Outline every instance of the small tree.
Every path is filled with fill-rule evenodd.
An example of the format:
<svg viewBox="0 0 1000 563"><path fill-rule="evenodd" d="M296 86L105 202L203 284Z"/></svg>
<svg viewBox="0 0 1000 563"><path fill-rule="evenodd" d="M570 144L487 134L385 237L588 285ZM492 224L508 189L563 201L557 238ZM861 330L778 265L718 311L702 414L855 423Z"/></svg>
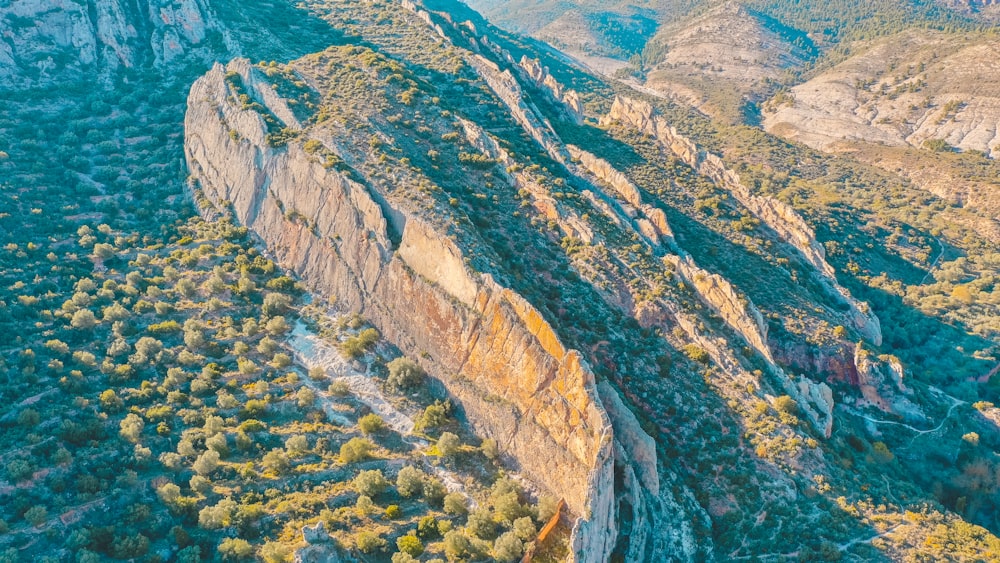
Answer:
<svg viewBox="0 0 1000 563"><path fill-rule="evenodd" d="M42 506L33 506L24 513L25 520L35 527L37 527L47 521L48 517L47 509Z"/></svg>
<svg viewBox="0 0 1000 563"><path fill-rule="evenodd" d="M225 560L239 561L249 559L253 554L253 547L245 540L238 538L226 538L219 544L218 551L221 557Z"/></svg>
<svg viewBox="0 0 1000 563"><path fill-rule="evenodd" d="M373 553L384 548L387 543L385 539L374 533L366 530L358 533L355 537L355 542L359 550L367 554Z"/></svg>
<svg viewBox="0 0 1000 563"><path fill-rule="evenodd" d="M520 560L523 554L524 548L522 540L513 532L508 532L498 537L495 542L493 550L494 556L498 561L508 563Z"/></svg>
<svg viewBox="0 0 1000 563"><path fill-rule="evenodd" d="M127 440L133 443L137 443L138 442L145 425L144 421L137 415L133 413L129 413L120 423L120 435Z"/></svg>
<svg viewBox="0 0 1000 563"><path fill-rule="evenodd" d="M444 540L446 557L451 561L454 561L466 558L471 554L472 548L472 543L468 537L460 531L456 530L452 530L446 534Z"/></svg>
<svg viewBox="0 0 1000 563"><path fill-rule="evenodd" d="M210 449L197 458L192 467L199 475L208 475L215 471L219 464L220 456L218 452Z"/></svg>
<svg viewBox="0 0 1000 563"><path fill-rule="evenodd" d="M277 542L268 542L261 547L260 556L265 563L290 563L293 558L292 550L285 545Z"/></svg>
<svg viewBox="0 0 1000 563"><path fill-rule="evenodd" d="M424 552L424 546L420 539L411 533L400 537L397 539L396 544L399 551L407 554L413 557L418 557Z"/></svg>
<svg viewBox="0 0 1000 563"><path fill-rule="evenodd" d="M358 421L358 427L364 434L369 435L375 434L385 429L386 425L383 419L378 415L374 413L370 413L361 417Z"/></svg>
<svg viewBox="0 0 1000 563"><path fill-rule="evenodd" d="M440 534L438 527L438 523L434 516L429 515L421 518L418 523L417 532L416 532L419 537L426 539L432 539L438 537Z"/></svg>
<svg viewBox="0 0 1000 563"><path fill-rule="evenodd" d="M340 449L340 457L342 462L347 463L351 463L363 460L369 458L374 445L369 440L355 437L342 445Z"/></svg>
<svg viewBox="0 0 1000 563"><path fill-rule="evenodd" d="M295 435L288 438L285 442L285 448L289 455L294 456L300 456L309 450L308 439L303 435Z"/></svg>
<svg viewBox="0 0 1000 563"><path fill-rule="evenodd" d="M525 508L519 501L517 492L511 492L500 496L494 500L494 507L497 515L501 521L511 524L517 519L523 517L527 512Z"/></svg>
<svg viewBox="0 0 1000 563"><path fill-rule="evenodd" d="M513 521L512 531L516 534L518 538L525 542L533 541L537 533L537 529L530 516L524 516Z"/></svg>
<svg viewBox="0 0 1000 563"><path fill-rule="evenodd" d="M466 527L470 534L481 539L492 539L496 532L496 524L489 510L481 508L472 512L469 516L467 522Z"/></svg>
<svg viewBox="0 0 1000 563"><path fill-rule="evenodd" d="M71 326L76 329L87 330L94 328L97 324L97 320L93 312L88 309L80 309L74 313L71 319Z"/></svg>
<svg viewBox="0 0 1000 563"><path fill-rule="evenodd" d="M360 472L352 482L352 487L359 495L363 495L371 497L376 496L385 491L389 484L385 478L381 470L375 469Z"/></svg>
<svg viewBox="0 0 1000 563"><path fill-rule="evenodd" d="M262 466L266 471L270 471L279 475L287 473L291 468L291 463L285 451L277 448L275 448L265 454L262 460Z"/></svg>
<svg viewBox="0 0 1000 563"><path fill-rule="evenodd" d="M442 456L449 457L454 456L459 450L461 442L458 436L449 432L443 432L437 442L437 447L438 451Z"/></svg>
<svg viewBox="0 0 1000 563"><path fill-rule="evenodd" d="M415 467L410 466L406 466L399 470L396 483L397 490L402 497L407 498L420 494L423 488L423 484L426 474Z"/></svg>
<svg viewBox="0 0 1000 563"><path fill-rule="evenodd" d="M386 383L392 388L402 390L407 390L412 389L420 385L423 381L425 377L425 373L419 365L405 357L400 357L391 361L387 366L389 370L389 376Z"/></svg>
<svg viewBox="0 0 1000 563"><path fill-rule="evenodd" d="M467 505L465 496L457 492L447 494L444 498L443 509L448 515L460 516L467 513Z"/></svg>
<svg viewBox="0 0 1000 563"><path fill-rule="evenodd" d="M480 449L486 458L492 460L496 460L499 456L499 451L497 443L494 439L488 438L483 440Z"/></svg>

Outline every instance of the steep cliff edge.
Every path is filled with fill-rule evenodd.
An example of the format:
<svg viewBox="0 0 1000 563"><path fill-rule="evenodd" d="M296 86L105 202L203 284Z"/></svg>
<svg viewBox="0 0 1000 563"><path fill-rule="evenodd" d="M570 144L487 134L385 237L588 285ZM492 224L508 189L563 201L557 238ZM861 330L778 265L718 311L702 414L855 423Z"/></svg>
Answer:
<svg viewBox="0 0 1000 563"><path fill-rule="evenodd" d="M205 0L154 0L144 6L112 0L91 0L81 3L46 0L18 0L0 8L0 22L4 23L5 31L0 39L0 80L9 86L26 87L41 86L69 78L80 78L92 73L106 80L120 69L133 69L144 64L159 66L169 64L186 55L200 50L201 57L207 57L213 48L208 45L211 33L219 31L219 25Z"/></svg>
<svg viewBox="0 0 1000 563"><path fill-rule="evenodd" d="M267 127L260 114L232 103L236 94L227 81L227 70L218 65L192 87L185 126L188 165L208 199L220 207L230 204L237 219L257 233L283 264L299 273L316 291L335 296L343 306L361 313L401 348L422 360L460 402L472 423L484 435L495 439L523 472L542 487L562 496L579 519L574 534L574 550L583 555L580 560L599 561L609 552L616 538L611 497L614 491L612 438L609 420L597 396L593 374L576 352L565 348L538 312L516 293L497 284L490 276L474 274L463 263L462 253L448 237L411 210L393 206L385 196L312 159L298 142L279 148L266 145ZM255 84L254 69L239 61L228 68L247 84Z"/></svg>

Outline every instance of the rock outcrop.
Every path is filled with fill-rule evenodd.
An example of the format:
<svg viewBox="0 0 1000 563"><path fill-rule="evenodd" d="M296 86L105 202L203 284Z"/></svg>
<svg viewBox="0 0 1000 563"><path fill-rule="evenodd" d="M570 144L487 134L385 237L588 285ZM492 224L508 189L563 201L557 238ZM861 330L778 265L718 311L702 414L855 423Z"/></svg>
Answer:
<svg viewBox="0 0 1000 563"><path fill-rule="evenodd" d="M771 197L754 194L742 182L737 173L727 168L718 156L699 149L695 143L683 136L663 118L655 114L652 106L645 102L618 96L615 100L608 115L601 119L603 124L623 123L655 138L667 149L692 168L732 194L734 198L785 241L792 245L807 262L812 265L825 281L850 309L850 322L854 328L876 345L880 345L882 340L880 323L866 304L857 302L848 291L837 283L834 270L826 260L824 247L816 240L814 231L791 207Z"/></svg>
<svg viewBox="0 0 1000 563"><path fill-rule="evenodd" d="M861 345L855 349L854 361L858 380L851 382L861 390L863 401L886 412L895 414L912 421L921 421L926 418L921 409L906 396L912 393L904 385L904 369L899 360L892 356L875 356Z"/></svg>
<svg viewBox="0 0 1000 563"><path fill-rule="evenodd" d="M541 65L540 61L523 56L518 65L528 78L537 86L548 92L550 96L564 108L566 116L578 124L583 122L583 108L579 95L575 90L567 89L550 74L548 68Z"/></svg>
<svg viewBox="0 0 1000 563"><path fill-rule="evenodd" d="M877 144L923 146L926 141L942 141L958 149L983 151L995 158L1000 156L1000 79L1000 41L921 31L903 33L856 50L857 54L832 68L791 89L790 96L770 101L764 109L764 126L768 131L822 150L836 151L847 141L858 141Z"/></svg>
<svg viewBox="0 0 1000 563"><path fill-rule="evenodd" d="M667 256L681 277L693 286L701 299L723 318L726 323L740 334L754 350L761 354L764 358L773 363L773 358L767 343L767 327L760 312L748 298L738 294L733 286L721 276L707 272L696 265L690 256Z"/></svg>
<svg viewBox="0 0 1000 563"><path fill-rule="evenodd" d="M155 0L137 5L116 0L90 0L80 3L51 0L16 0L0 8L3 36L0 42L0 81L11 87L25 87L42 86L64 78L78 79L88 74L106 78L121 68L135 68L146 62L156 65L168 64L188 52L201 47L216 24L204 0Z"/></svg>
<svg viewBox="0 0 1000 563"><path fill-rule="evenodd" d="M578 519L574 533L574 549L584 561L601 561L617 541L613 522L614 458L611 426L596 391L593 373L575 350L567 350L541 315L523 298L484 275L474 274L464 264L461 249L419 215L391 206L384 196L338 172L324 168L295 143L279 149L266 145L266 127L260 115L233 103L225 68L219 65L193 85L185 121L186 156L191 170L206 197L216 205L230 205L237 219L260 236L282 265L296 271L314 290L337 297L339 303L371 320L387 338L424 363L430 372L440 377L480 433L495 440L540 487L563 497ZM253 96L255 80L245 63L237 62L227 69L240 74Z"/></svg>

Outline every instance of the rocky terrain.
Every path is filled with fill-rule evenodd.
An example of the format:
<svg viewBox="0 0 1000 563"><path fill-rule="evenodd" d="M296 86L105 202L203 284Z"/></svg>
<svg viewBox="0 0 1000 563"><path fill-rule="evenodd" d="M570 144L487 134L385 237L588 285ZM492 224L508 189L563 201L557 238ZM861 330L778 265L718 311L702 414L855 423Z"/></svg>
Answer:
<svg viewBox="0 0 1000 563"><path fill-rule="evenodd" d="M11 406L0 415L11 446L3 454L3 554L53 552L87 561L105 558L316 560L517 560L528 552L541 561L733 560L795 557L806 560L988 560L1000 547L996 409L1000 334L998 262L988 79L974 81L993 61L980 36L910 31L861 51L838 49L847 23L878 6L840 10L823 33L805 29L783 2L653 3L644 8L588 1L567 7L513 2L491 6L571 56L614 63L625 83L589 72L548 47L498 28L453 0L312 0L298 7L282 2L57 5L15 2L3 20L23 32L6 37L0 63L14 96L11 117L0 120L0 165L12 174L0 220L5 245L0 327L28 327L0 364ZM63 423L50 442L42 436L56 416L81 419L87 430ZM101 501L112 521L73 519ZM755 102L777 92L764 105L766 131L753 127ZM97 72L103 89L80 95L81 79ZM40 396L54 396L59 414L37 413ZM48 290L39 303L24 292L32 278ZM960 63L963 85L939 78ZM24 120L45 115L36 138ZM47 200L50 187L66 182L72 187ZM806 71L815 77L785 92Z"/></svg>
<svg viewBox="0 0 1000 563"><path fill-rule="evenodd" d="M735 1L716 6L697 18L661 28L651 41L663 55L646 65L644 85L666 95L678 98L709 114L721 116L727 113L737 120L743 117L731 113L745 103L753 104L769 97L777 85L787 81L815 56L815 48L807 37L790 29L783 29Z"/></svg>
<svg viewBox="0 0 1000 563"><path fill-rule="evenodd" d="M1000 110L1000 86L997 82L1000 46L996 41L972 36L957 37L948 35L911 32L869 46L845 61L792 88L788 94L768 105L764 113L764 125L767 130L823 150L835 150L839 140L856 140L893 146L908 145L918 147L942 143L960 150L977 150L994 157L1000 156L1000 139L996 135Z"/></svg>

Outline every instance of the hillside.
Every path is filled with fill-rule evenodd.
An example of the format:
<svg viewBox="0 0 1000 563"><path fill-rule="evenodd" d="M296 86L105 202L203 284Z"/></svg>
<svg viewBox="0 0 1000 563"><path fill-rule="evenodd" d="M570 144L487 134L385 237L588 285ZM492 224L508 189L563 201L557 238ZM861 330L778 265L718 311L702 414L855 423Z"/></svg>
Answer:
<svg viewBox="0 0 1000 563"><path fill-rule="evenodd" d="M765 129L822 150L833 150L839 140L861 140L894 146L910 145L916 147L941 142L961 150L974 150L1000 157L1000 141L995 134L1000 113L1000 84L996 79L1000 65L1000 44L997 40L973 35L962 36L911 32L858 50L858 54L797 86L765 108Z"/></svg>
<svg viewBox="0 0 1000 563"><path fill-rule="evenodd" d="M812 45L778 18L787 4L705 6L711 17L680 20L666 3L637 9L604 3L536 4L531 31L575 36L605 59L654 53L636 37L668 42L653 76L680 81L718 105L721 120L647 88L592 74L535 40L499 29L454 0L316 0L301 4L254 1L182 5L205 23L205 40L187 40L170 63L156 56L162 26L128 4L102 3L125 22L135 57L115 59L108 34L93 32L100 56L88 59L45 26L79 11L53 4L16 23L26 38L0 66L11 77L9 110L0 119L0 261L0 330L15 337L1 342L0 553L4 560L281 561L534 561L989 560L999 551L1000 383L1000 248L993 209L980 198L995 176L986 157L888 143L877 152L843 140L833 155L724 117L725 101L763 98L841 40L839 23ZM47 74L31 69L40 52L62 65ZM966 174L960 188L937 172Z"/></svg>

